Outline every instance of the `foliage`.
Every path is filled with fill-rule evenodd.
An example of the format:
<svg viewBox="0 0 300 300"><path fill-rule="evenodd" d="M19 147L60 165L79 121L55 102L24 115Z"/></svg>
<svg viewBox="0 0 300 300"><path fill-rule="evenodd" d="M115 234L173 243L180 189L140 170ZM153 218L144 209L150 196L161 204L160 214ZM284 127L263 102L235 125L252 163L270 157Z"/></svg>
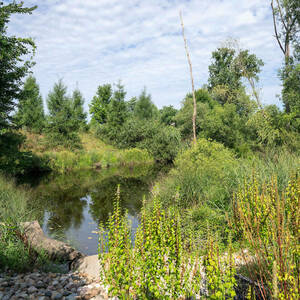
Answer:
<svg viewBox="0 0 300 300"><path fill-rule="evenodd" d="M165 199L168 203L172 202L172 197L177 190L179 191L180 206L186 208L196 204L207 204L212 207L224 208L228 207L229 202L232 190L234 171L238 163L231 151L227 149L221 144L200 138L194 146L179 155L175 161L175 168L169 172L173 187L168 187L166 194L167 198ZM173 195L170 195L170 188L173 189ZM218 184L222 181L222 185Z"/></svg>
<svg viewBox="0 0 300 300"><path fill-rule="evenodd" d="M78 88L77 89L73 91L73 93L71 103L71 109L74 120L78 125L79 127L79 129L86 131L87 129L87 113L84 112L84 99L81 93Z"/></svg>
<svg viewBox="0 0 300 300"><path fill-rule="evenodd" d="M203 264L197 248L194 242L195 237L192 231L187 235L182 235L181 228L181 218L178 210L174 206L167 210L163 209L156 191L150 207L146 208L146 203L144 198L140 222L135 238L134 245L131 241L131 228L127 221L126 212L124 216L119 206L120 192L119 186L113 213L110 217L106 227L100 224L99 255L101 280L108 288L110 295L125 299L186 299L190 297L203 296L203 287L207 289L209 299L235 299L235 268L231 252L231 246L229 246L229 253L225 259L219 257L218 245L210 240L205 248L206 253ZM205 271L206 285L204 287L203 275L203 266Z"/></svg>
<svg viewBox="0 0 300 300"><path fill-rule="evenodd" d="M108 106L111 101L112 93L112 88L110 84L107 84L98 86L98 88L96 94L93 98L90 105L90 111L92 122L96 122L100 124L103 124L107 122L107 112Z"/></svg>
<svg viewBox="0 0 300 300"><path fill-rule="evenodd" d="M126 217L122 216L119 206L119 189L114 211L108 223L107 231L100 225L99 259L101 268L102 280L109 288L110 293L125 299L137 297L143 299L173 299L185 296L191 296L200 291L200 270L199 259L191 253L185 256L183 249L183 242L181 239L179 214L174 211L169 212L162 210L159 199L155 198L151 212L145 209L145 204L142 210L141 220L141 224L136 235L135 249L130 242L130 228L126 220Z"/></svg>
<svg viewBox="0 0 300 300"><path fill-rule="evenodd" d="M20 97L20 101L18 106L18 110L15 116L16 124L20 127L24 128L24 129L38 133L41 133L45 125L45 118L42 97L40 93L38 84L37 84L36 80L33 76L29 76L26 80Z"/></svg>
<svg viewBox="0 0 300 300"><path fill-rule="evenodd" d="M216 49L212 54L212 58L213 62L209 67L209 80L208 78L209 88L211 89L216 86L223 85L230 87L230 89L234 90L238 90L241 86L241 75L240 71L234 63L235 54L235 50L225 47Z"/></svg>
<svg viewBox="0 0 300 300"><path fill-rule="evenodd" d="M152 119L158 114L157 108L156 107L151 100L151 95L146 93L146 90L145 87L141 94L137 100L135 104L134 111L134 115L139 119L147 120Z"/></svg>
<svg viewBox="0 0 300 300"><path fill-rule="evenodd" d="M24 272L36 268L45 268L46 264L49 265L49 261L45 253L37 251L30 246L24 234L21 222L35 219L35 212L30 207L29 196L27 192L16 187L12 181L5 179L0 174L0 269L7 267L11 270ZM32 208L34 205L32 202L31 204Z"/></svg>
<svg viewBox="0 0 300 300"><path fill-rule="evenodd" d="M77 132L79 129L79 125L78 121L74 117L74 113L72 110L72 103L70 99L66 94L67 92L67 88L60 79L54 86L52 91L48 95L47 99L47 103L49 114L47 128L47 135L50 145L54 147L61 145L71 149L80 147L80 140Z"/></svg>
<svg viewBox="0 0 300 300"><path fill-rule="evenodd" d="M129 148L136 147L142 149L147 150L150 155L158 162L163 163L167 163L172 162L175 158L180 148L181 137L178 129L172 126L165 126L161 124L158 120L143 120L135 118L129 118L124 124L120 130L115 140L116 145L121 148Z"/></svg>
<svg viewBox="0 0 300 300"><path fill-rule="evenodd" d="M11 16L15 14L31 14L36 7L36 6L29 8L23 7L23 2L19 3L14 2L7 5L5 5L1 2L0 3L0 75L0 139L2 134L6 132L6 130L13 127L11 114L18 102L17 101L20 97L22 85L22 79L29 73L30 69L33 65L32 59L35 49L35 45L32 39L28 38L18 38L14 36L7 36L7 24L9 21Z"/></svg>
<svg viewBox="0 0 300 300"><path fill-rule="evenodd" d="M166 125L170 125L174 124L174 118L177 112L177 108L176 110L172 105L168 106L164 106L159 112L160 114L160 119L162 123Z"/></svg>
<svg viewBox="0 0 300 300"><path fill-rule="evenodd" d="M209 299L234 299L236 295L235 289L236 283L235 276L236 272L232 255L232 251L231 244L229 244L229 252L225 260L221 261L219 251L218 244L214 242L211 237L207 240L206 253L204 260L204 264L206 276L208 283L208 289Z"/></svg>
<svg viewBox="0 0 300 300"><path fill-rule="evenodd" d="M274 299L297 299L299 292L299 244L299 215L300 183L299 176L294 176L290 181L285 192L280 196L277 186L277 181L273 178L268 185L260 186L254 175L252 180L244 185L235 195L234 202L234 227L236 234L244 239L246 247L250 249L256 268L251 268L248 262L249 276L261 286L260 289L265 299L271 297Z"/></svg>
<svg viewBox="0 0 300 300"><path fill-rule="evenodd" d="M157 162L164 163L168 163L173 162L180 148L180 143L181 137L179 131L175 128L171 126L164 126L160 127L156 124L152 127L150 132L145 133L151 135L149 136L136 145L137 146L148 151L150 155L154 157ZM155 132L151 130L156 129Z"/></svg>
<svg viewBox="0 0 300 300"><path fill-rule="evenodd" d="M21 134L14 132L9 132L2 134L0 141L0 150L1 148L0 157L0 171L13 175L20 175L37 173L38 172L49 171L48 163L47 159L38 156L30 151L20 151L20 148L26 138Z"/></svg>

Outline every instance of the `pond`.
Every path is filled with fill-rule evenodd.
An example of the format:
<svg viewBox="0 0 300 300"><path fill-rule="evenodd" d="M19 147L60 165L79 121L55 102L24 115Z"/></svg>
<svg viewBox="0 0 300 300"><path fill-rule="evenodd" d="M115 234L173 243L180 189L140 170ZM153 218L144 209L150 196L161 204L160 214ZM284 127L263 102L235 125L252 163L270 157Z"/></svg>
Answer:
<svg viewBox="0 0 300 300"><path fill-rule="evenodd" d="M139 223L138 217L142 204L143 197L147 197L154 182L158 172L157 168L150 166L141 166L133 168L114 168L98 171L79 171L71 173L58 175L53 173L35 183L31 182L32 208L37 211L38 219L46 235L61 240L70 244L82 252L87 255L92 255L97 254L98 242L98 228L99 222L105 223L108 219L109 215L112 211L118 185L120 185L120 204L123 209L128 211L128 217L132 223L133 235Z"/></svg>

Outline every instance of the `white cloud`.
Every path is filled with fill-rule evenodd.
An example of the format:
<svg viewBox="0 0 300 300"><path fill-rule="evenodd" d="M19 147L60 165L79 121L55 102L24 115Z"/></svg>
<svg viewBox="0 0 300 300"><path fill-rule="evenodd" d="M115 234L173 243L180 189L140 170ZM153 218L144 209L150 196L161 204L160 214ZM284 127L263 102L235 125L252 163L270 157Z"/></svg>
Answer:
<svg viewBox="0 0 300 300"><path fill-rule="evenodd" d="M155 0L150 1L132 0L64 0L60 1L50 0L43 1L29 0L24 4L40 6L31 16L14 16L9 26L10 32L19 36L34 36L37 46L36 65L34 72L40 85L44 98L58 78L63 78L70 91L78 84L88 103L94 94L99 84L112 83L121 78L128 93L128 97L138 95L145 85L159 107L172 104L178 108L183 97L190 89L190 78L181 33L179 10L182 10L191 54L196 84L198 88L207 81L211 52L229 37L238 38L244 47L248 48L265 62L261 77L261 85L264 91L263 96L264 103L279 103L274 94L279 92L280 88L276 70L281 66L282 57L274 38L269 3L261 0L202 0L171 0L167 1Z"/></svg>

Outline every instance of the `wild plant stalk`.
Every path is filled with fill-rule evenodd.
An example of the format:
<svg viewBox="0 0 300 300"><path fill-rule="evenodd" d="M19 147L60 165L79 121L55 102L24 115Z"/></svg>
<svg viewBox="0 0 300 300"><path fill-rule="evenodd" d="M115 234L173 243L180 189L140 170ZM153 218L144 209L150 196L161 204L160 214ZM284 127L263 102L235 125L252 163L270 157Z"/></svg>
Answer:
<svg viewBox="0 0 300 300"><path fill-rule="evenodd" d="M260 187L254 177L251 182L245 184L235 196L234 203L234 212L235 228L236 232L242 236L246 242L244 246L249 247L255 263L257 267L253 272L247 260L245 262L249 269L249 275L252 275L252 280L256 281L260 287L260 292L265 300L270 297L274 299L297 299L299 292L299 245L298 247L299 237L300 199L300 177L295 176L291 179L285 192L280 197L277 187L277 180L273 178L271 182L266 186Z"/></svg>
<svg viewBox="0 0 300 300"><path fill-rule="evenodd" d="M231 239L229 241L229 252L226 259L221 262L218 245L215 243L211 237L208 238L206 249L206 253L204 261L205 270L207 281L207 286L209 295L209 299L233 299L236 295L235 289L236 283L235 276L236 272L233 260L232 254Z"/></svg>
<svg viewBox="0 0 300 300"><path fill-rule="evenodd" d="M168 210L163 209L159 197L155 196L150 210L146 208L145 198L141 214L140 225L137 231L134 248L130 241L130 228L127 221L127 216L122 216L119 204L120 192L118 188L116 203L114 207L114 211L109 220L106 230L100 225L99 252L99 257L101 268L101 278L103 283L109 287L109 293L124 299L185 299L199 294L202 283L201 270L202 266L197 249L193 247L193 232L183 243L179 210L173 207ZM234 289L235 285L235 271L230 250L227 261L219 265L218 247L214 244L208 251L205 267L207 271L209 280L208 285L210 299L233 299L235 295ZM184 246L188 244L188 250Z"/></svg>

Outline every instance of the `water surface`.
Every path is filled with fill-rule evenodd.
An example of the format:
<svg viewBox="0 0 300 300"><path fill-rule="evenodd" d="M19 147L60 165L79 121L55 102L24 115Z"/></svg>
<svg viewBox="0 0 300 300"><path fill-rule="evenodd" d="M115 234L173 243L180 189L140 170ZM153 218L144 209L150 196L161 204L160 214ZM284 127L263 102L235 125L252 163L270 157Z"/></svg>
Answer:
<svg viewBox="0 0 300 300"><path fill-rule="evenodd" d="M32 189L32 204L34 209L38 211L39 220L46 235L68 242L87 255L97 254L98 240L98 226L99 222L107 222L109 215L112 211L118 185L120 185L120 204L124 211L128 210L128 218L131 219L133 231L137 228L139 221L138 216L141 208L143 196L148 197L150 188L154 181L157 173L151 166L143 166L132 168L114 168L98 171L82 171L59 175L55 174L51 174L40 181Z"/></svg>

